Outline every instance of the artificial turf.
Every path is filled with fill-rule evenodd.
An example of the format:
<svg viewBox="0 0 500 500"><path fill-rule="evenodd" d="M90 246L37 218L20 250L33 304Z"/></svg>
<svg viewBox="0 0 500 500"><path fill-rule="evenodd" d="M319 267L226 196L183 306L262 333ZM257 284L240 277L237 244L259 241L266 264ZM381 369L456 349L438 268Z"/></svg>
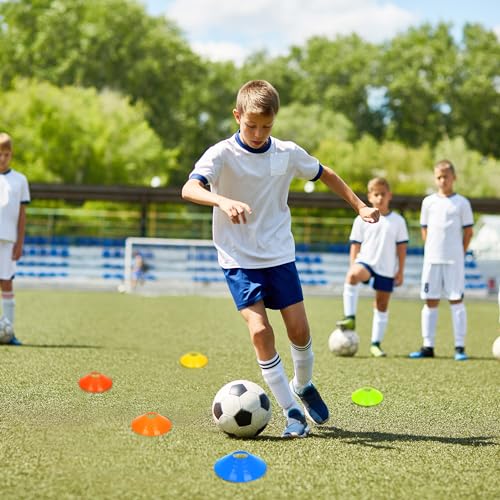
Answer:
<svg viewBox="0 0 500 500"><path fill-rule="evenodd" d="M244 323L227 297L148 297L99 292L18 290L16 333L25 344L21 347L0 346L0 498L5 499L51 498L134 499L248 499L315 498L320 499L499 498L500 364L491 354L492 341L499 335L497 304L487 301L467 301L469 324L467 347L470 361L454 362L450 312L446 303L440 306L435 359L409 360L407 353L420 347L420 301L394 299L390 307L389 327L383 345L389 357L380 359L369 358L369 333L371 326L371 300L361 298L357 323L362 345L354 358L335 358L327 349L327 338L342 310L339 298L310 297L306 299L315 355L315 382L331 409L331 420L323 427L313 426L310 438L298 440L280 440L285 421L273 399L272 421L257 439L233 440L218 430L211 418L211 402L219 387L233 379L250 379L268 390L262 380ZM239 449L261 457L268 466L265 477L249 483L230 483L217 478L212 467L218 459ZM152 410L170 418L173 430L157 438L136 435L130 428L133 419ZM81 391L77 380L92 371L100 371L113 379L113 389L99 395ZM384 402L368 409L351 403L351 392L366 385L382 390ZM269 312L287 374L292 375L290 353L279 313ZM179 357L190 350L206 354L210 362L202 369L186 369L179 364Z"/></svg>

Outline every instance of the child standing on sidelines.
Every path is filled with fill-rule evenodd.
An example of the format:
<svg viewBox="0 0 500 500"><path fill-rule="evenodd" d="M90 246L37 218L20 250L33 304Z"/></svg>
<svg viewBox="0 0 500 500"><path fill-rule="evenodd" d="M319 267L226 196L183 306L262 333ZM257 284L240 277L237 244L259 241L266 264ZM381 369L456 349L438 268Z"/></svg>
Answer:
<svg viewBox="0 0 500 500"><path fill-rule="evenodd" d="M13 283L16 267L16 263L22 255L26 222L25 205L30 202L30 196L28 182L24 175L10 168L10 163L12 156L12 139L7 133L0 133L0 286L2 298L2 313L14 326L15 312L15 305ZM15 345L21 345L20 341L15 337L9 343Z"/></svg>
<svg viewBox="0 0 500 500"><path fill-rule="evenodd" d="M309 326L304 306L301 286L295 263L295 244L291 229L291 216L287 202L290 185L294 177L321 181L350 204L366 222L377 222L379 215L378 210L366 206L335 173L293 142L282 141L270 136L279 107L279 94L271 84L263 80L246 82L239 90L233 115L240 129L233 136L210 147L197 162L182 190L183 199L213 207L213 240L218 253L218 258L237 308L247 325L262 375L284 413L287 423L282 437L305 437L310 432L304 414L294 396L300 399L309 418L320 425L329 419L329 410L312 382L314 356ZM280 357L276 350L274 333L265 308L280 310L290 342L295 377L289 383Z"/></svg>
<svg viewBox="0 0 500 500"><path fill-rule="evenodd" d="M365 223L359 215L354 221L350 237L350 260L351 264L346 277L343 294L344 319L337 322L337 326L345 330L356 330L355 317L357 309L360 282L368 283L373 278L372 285L375 291L370 353L375 357L382 357L386 354L381 348L381 343L384 337L388 321L388 306L393 288L402 284L408 241L408 232L406 222L402 216L390 210L389 206L392 198L389 184L385 178L375 177L368 182L368 199L372 206L379 210L381 216L379 222L376 226Z"/></svg>
<svg viewBox="0 0 500 500"><path fill-rule="evenodd" d="M421 281L421 298L426 301L421 314L421 331L423 339L423 347L418 351L410 353L409 357L415 359L434 357L435 334L438 316L438 305L443 294L450 302L455 343L455 360L463 361L468 359L465 350L465 341L467 325L466 309L463 301L465 285L465 255L473 233L473 215L470 203L466 198L454 192L452 187L456 178L454 165L449 160L442 160L434 166L434 178L439 191L423 198L420 221L424 245L424 258Z"/></svg>

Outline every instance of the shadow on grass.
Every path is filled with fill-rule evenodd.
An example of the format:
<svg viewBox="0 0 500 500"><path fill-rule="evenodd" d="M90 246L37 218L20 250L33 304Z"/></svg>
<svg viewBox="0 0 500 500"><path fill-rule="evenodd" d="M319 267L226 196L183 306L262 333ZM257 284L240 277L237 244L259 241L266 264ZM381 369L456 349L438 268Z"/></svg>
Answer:
<svg viewBox="0 0 500 500"><path fill-rule="evenodd" d="M436 356L436 355L432 358L416 359L412 359L407 355L396 354L390 357L401 359L406 359L414 363L424 362L441 361L451 361L455 362L459 364L467 364L467 361L482 361L499 362L493 357L469 356L468 360L464 362L465 361L455 361L452 355L448 356L443 355L441 356Z"/></svg>
<svg viewBox="0 0 500 500"><path fill-rule="evenodd" d="M65 348L86 349L102 349L104 346L94 345L90 345L68 344L34 344L24 343L20 346L14 346L17 348L21 347L40 348Z"/></svg>
<svg viewBox="0 0 500 500"><path fill-rule="evenodd" d="M480 447L485 446L499 446L494 440L495 436L451 437L435 436L378 432L364 432L350 431L333 427L324 427L320 428L316 427L314 430L314 437L345 440L348 444L354 444L371 447L385 449L394 449L397 447L389 445L392 443L405 442L431 442L464 446Z"/></svg>

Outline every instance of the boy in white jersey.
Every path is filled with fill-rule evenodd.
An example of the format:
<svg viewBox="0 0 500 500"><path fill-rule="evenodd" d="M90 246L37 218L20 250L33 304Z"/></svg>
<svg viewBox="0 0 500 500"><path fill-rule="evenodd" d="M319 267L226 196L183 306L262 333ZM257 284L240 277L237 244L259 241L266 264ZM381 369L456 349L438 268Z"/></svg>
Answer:
<svg viewBox="0 0 500 500"><path fill-rule="evenodd" d="M2 298L2 313L14 326L15 307L13 283L16 267L16 263L22 255L26 223L25 205L31 201L27 179L24 175L10 168L10 163L12 156L12 139L7 133L0 133L0 286ZM21 345L20 341L15 337L9 343L15 345Z"/></svg>
<svg viewBox="0 0 500 500"><path fill-rule="evenodd" d="M402 216L391 211L389 207L392 196L388 180L378 177L371 179L368 183L368 200L375 208L379 209L381 216L379 222L376 226L366 223L358 216L354 221L350 237L350 267L346 276L343 293L344 319L337 322L337 326L346 330L355 330L355 317L357 309L360 282L368 283L373 277L372 285L375 291L370 353L376 357L382 357L386 354L381 348L381 343L384 337L388 319L388 306L393 288L402 284L408 239L408 232L406 223Z"/></svg>
<svg viewBox="0 0 500 500"><path fill-rule="evenodd" d="M323 166L295 143L282 141L270 136L279 106L279 97L275 88L265 80L256 80L245 83L239 90L233 114L240 130L230 138L222 141L209 148L197 162L182 190L183 199L213 207L213 240L218 252L218 258L236 305L247 325L263 377L283 411L287 421L283 437L305 437L310 432L305 417L294 396L300 399L309 418L318 424L326 423L330 412L312 383L313 359L310 331L304 306L301 286L295 263L295 246L291 228L291 216L287 201L290 184L294 177L321 181L344 199L368 222L377 222L379 215L378 210L366 206L330 168ZM289 384L279 355L276 351L274 333L265 308L280 310L290 342L295 374Z"/></svg>
<svg viewBox="0 0 500 500"><path fill-rule="evenodd" d="M434 171L435 182L438 188L438 192L425 197L422 203L420 222L424 243L424 259L421 282L421 298L426 301L421 314L421 325L423 345L419 351L410 353L409 357L415 359L434 357L435 332L438 316L438 305L443 294L450 302L455 343L455 360L462 361L469 359L465 353L465 340L467 324L466 310L463 301L465 282L465 255L473 233L473 215L470 203L466 198L453 192L453 184L456 178L455 169L451 161L443 160L436 164Z"/></svg>

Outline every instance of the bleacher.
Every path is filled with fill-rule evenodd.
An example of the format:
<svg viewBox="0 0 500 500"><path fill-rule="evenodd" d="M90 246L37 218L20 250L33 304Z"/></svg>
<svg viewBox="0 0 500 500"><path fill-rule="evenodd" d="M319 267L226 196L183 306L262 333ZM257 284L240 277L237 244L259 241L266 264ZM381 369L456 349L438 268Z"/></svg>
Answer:
<svg viewBox="0 0 500 500"><path fill-rule="evenodd" d="M116 290L124 281L125 240L121 239L42 237L26 237L23 256L18 263L15 283L24 286L48 286ZM216 252L213 247L201 247L172 245L139 248L148 266L144 290L150 289L166 292L179 291L183 288L195 292L196 286L202 285L205 292L209 285L223 285L225 280L218 265ZM307 245L297 245L296 263L302 282L308 293L331 293L341 289L349 262L349 245L336 244L314 248ZM416 296L419 290L423 253L422 248L409 248L406 262L405 283L396 292ZM468 293L483 295L488 294L488 285L478 268L473 255L469 252L466 259L466 286Z"/></svg>

